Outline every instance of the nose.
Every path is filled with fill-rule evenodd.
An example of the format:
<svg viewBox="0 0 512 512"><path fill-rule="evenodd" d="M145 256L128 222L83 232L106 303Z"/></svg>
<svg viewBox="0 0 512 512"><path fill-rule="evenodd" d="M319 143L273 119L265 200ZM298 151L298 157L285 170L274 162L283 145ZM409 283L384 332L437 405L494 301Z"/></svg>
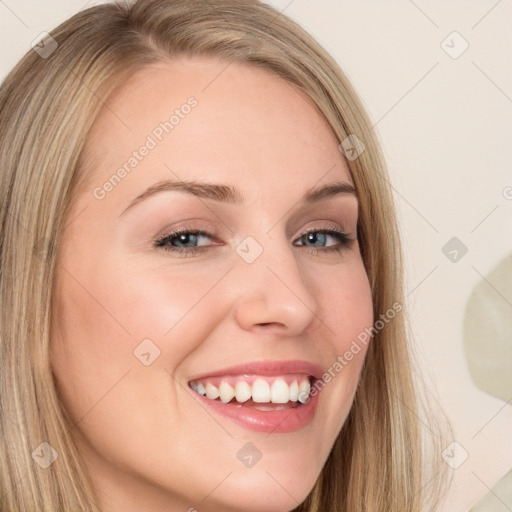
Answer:
<svg viewBox="0 0 512 512"><path fill-rule="evenodd" d="M298 263L292 248L285 241L278 247L277 241L268 244L258 259L250 264L240 259L237 263L236 284L235 317L241 328L250 331L263 329L267 332L271 331L284 336L298 336L313 325L315 320L319 320L317 298L305 279L307 277Z"/></svg>

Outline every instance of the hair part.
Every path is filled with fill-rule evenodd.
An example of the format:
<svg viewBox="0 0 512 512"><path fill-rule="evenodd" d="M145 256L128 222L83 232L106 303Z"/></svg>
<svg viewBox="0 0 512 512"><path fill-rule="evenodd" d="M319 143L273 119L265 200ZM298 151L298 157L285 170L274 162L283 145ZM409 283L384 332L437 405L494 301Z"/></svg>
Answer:
<svg viewBox="0 0 512 512"><path fill-rule="evenodd" d="M51 330L59 245L74 196L87 189L91 157L84 149L91 127L110 94L138 70L179 57L213 57L229 62L245 62L268 70L304 92L316 104L340 142L355 134L367 149L348 163L359 201L358 240L372 291L374 316L378 317L395 303L403 304L402 260L392 195L381 149L361 101L334 60L302 28L270 6L253 0L143 0L90 7L72 17L50 33L59 46L46 60L30 50L3 82L0 91L0 370L0 510L11 511L39 510L45 512L60 510L96 512L101 510L93 487L79 457L72 434L74 427L60 403L51 369ZM441 430L420 395L422 381L412 378L413 357L406 318L402 312L375 334L369 346L353 406L315 486L297 512L319 512L351 510L410 512L435 508L445 479L439 455L442 444ZM34 448L46 441L59 453L56 462L43 471L31 458ZM430 440L434 450L431 454L424 446ZM421 431L423 421L434 433Z"/></svg>

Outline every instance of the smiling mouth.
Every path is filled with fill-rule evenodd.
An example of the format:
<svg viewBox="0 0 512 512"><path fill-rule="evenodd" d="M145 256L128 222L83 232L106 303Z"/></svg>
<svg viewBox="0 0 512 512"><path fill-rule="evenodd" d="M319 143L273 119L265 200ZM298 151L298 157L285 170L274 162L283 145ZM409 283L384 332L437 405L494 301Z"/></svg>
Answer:
<svg viewBox="0 0 512 512"><path fill-rule="evenodd" d="M269 360L265 361L255 361L194 376L188 382L189 391L204 407L246 429L268 433L283 434L298 432L312 423L319 405L319 390L316 385L323 375L322 367L311 362L298 360Z"/></svg>
<svg viewBox="0 0 512 512"><path fill-rule="evenodd" d="M190 388L200 395L212 401L233 405L240 407L244 406L264 411L274 411L298 407L310 401L310 394L315 377L304 374L288 374L280 376L266 376L253 374L249 375L228 376L193 380L189 382Z"/></svg>

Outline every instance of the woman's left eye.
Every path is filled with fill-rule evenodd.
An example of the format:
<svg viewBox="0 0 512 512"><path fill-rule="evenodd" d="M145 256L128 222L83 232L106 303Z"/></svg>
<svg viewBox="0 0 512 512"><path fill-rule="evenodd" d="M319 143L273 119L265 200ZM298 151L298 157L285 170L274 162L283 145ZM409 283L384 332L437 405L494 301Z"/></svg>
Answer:
<svg viewBox="0 0 512 512"><path fill-rule="evenodd" d="M178 253L185 256L191 255L206 250L213 245L223 245L218 243L208 243L208 240L214 240L216 237L208 232L200 230L187 230L183 229L167 234L155 241L154 247L160 247L169 252ZM344 248L350 247L355 240L346 233L336 229L324 229L322 230L313 230L306 233L296 240L295 245L300 247L303 246L315 250L314 252L329 252L333 251L340 252Z"/></svg>
<svg viewBox="0 0 512 512"><path fill-rule="evenodd" d="M311 247L312 248L317 248L324 252L334 251L339 252L344 248L350 247L355 240L346 233L340 230L334 229L327 229L323 230L313 230L306 233L297 240L301 242L299 246ZM331 243L333 239L335 243Z"/></svg>

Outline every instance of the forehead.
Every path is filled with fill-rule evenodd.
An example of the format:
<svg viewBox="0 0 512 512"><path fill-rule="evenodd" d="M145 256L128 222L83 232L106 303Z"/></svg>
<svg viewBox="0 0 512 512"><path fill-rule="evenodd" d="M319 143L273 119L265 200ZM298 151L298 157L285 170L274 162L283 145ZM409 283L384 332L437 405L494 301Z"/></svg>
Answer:
<svg viewBox="0 0 512 512"><path fill-rule="evenodd" d="M92 128L87 144L89 182L94 186L101 185L121 168L128 170L112 195L119 204L158 180L174 178L231 183L244 190L247 197L263 188L284 200L283 194L302 195L305 189L336 178L351 182L350 174L338 147L337 138L313 101L295 87L268 71L249 64L197 57L170 61L142 69L133 75L110 96Z"/></svg>

